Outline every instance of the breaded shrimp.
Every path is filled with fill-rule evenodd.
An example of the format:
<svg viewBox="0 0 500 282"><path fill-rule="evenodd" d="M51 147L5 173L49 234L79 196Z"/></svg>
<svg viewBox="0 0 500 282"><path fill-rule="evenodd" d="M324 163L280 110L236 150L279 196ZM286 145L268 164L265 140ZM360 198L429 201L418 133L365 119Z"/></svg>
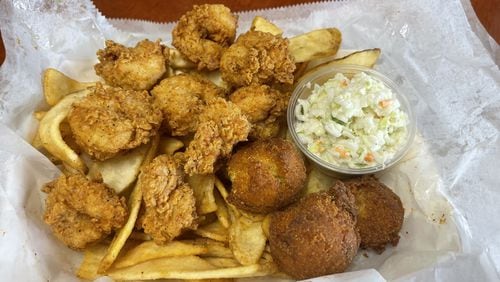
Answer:
<svg viewBox="0 0 500 282"><path fill-rule="evenodd" d="M196 64L199 70L204 69L214 70L219 68L220 61L222 54L233 42L235 37L237 25L237 17L232 14L230 9L220 4L206 4L204 5L195 5L191 11L189 11L181 17L172 32L172 45L176 47L183 55Z"/></svg>
<svg viewBox="0 0 500 282"><path fill-rule="evenodd" d="M108 235L113 231L123 226L127 218L127 208L125 202L125 198L117 196L113 189L109 188L102 183L88 180L85 176L78 174L68 176L62 175L57 179L46 184L42 190L48 194L46 201L46 206L44 216L44 220L51 228L57 238L73 249L79 250L99 241Z"/></svg>
<svg viewBox="0 0 500 282"><path fill-rule="evenodd" d="M225 93L223 89L217 86L212 82L197 75L191 74L182 74L163 79L151 92L155 99L155 103L159 106L162 111L164 116L163 126L172 136L184 136L195 132L198 125L198 118L209 100L216 97L223 97Z"/></svg>
<svg viewBox="0 0 500 282"><path fill-rule="evenodd" d="M266 85L250 85L238 89L230 95L229 100L238 106L252 124L252 129L249 135L250 139L265 139L277 136L280 128L280 120L286 112L288 101L288 95L272 88Z"/></svg>
<svg viewBox="0 0 500 282"><path fill-rule="evenodd" d="M228 48L221 58L220 71L224 80L233 85L238 87L253 84L264 84L281 83L292 84L294 78L293 73L295 69L294 59L290 54L288 48L288 40L276 35L264 32L256 31L251 31L239 36L235 43Z"/></svg>
<svg viewBox="0 0 500 282"><path fill-rule="evenodd" d="M199 118L199 125L193 139L187 148L185 154L186 162L184 166L185 172L191 175L196 174L204 174L213 173L215 169L214 164L220 158L229 157L233 147L237 143L241 141L246 141L251 128L250 124L239 108L231 102L229 102L222 98L212 99Z"/></svg>
<svg viewBox="0 0 500 282"><path fill-rule="evenodd" d="M94 67L97 74L103 78L107 84L133 90L150 90L162 76L166 73L168 61L168 55L164 46L160 45L160 41L153 42L145 39L132 48L129 48L109 40L106 41L106 47L97 52L98 58L100 62Z"/></svg>
<svg viewBox="0 0 500 282"><path fill-rule="evenodd" d="M162 112L153 104L153 98L145 91L136 91L110 87L98 83L91 93L82 100L73 104L72 108L69 113L67 119L76 142L84 152L99 160L104 160L112 157L125 150L132 149L142 144L148 143L151 137L156 135L162 121Z"/></svg>
<svg viewBox="0 0 500 282"><path fill-rule="evenodd" d="M142 169L138 180L143 193L144 209L140 221L145 233L150 235L156 243L161 244L167 243L182 233L184 230L196 228L196 210L194 194L190 186L184 182L184 175L181 165L174 156L162 155L157 157L149 164Z"/></svg>

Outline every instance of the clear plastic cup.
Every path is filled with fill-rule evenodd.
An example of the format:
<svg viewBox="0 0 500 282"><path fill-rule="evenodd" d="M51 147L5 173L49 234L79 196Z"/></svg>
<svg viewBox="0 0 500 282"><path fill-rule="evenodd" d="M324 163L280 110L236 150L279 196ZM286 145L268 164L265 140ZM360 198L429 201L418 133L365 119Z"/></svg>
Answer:
<svg viewBox="0 0 500 282"><path fill-rule="evenodd" d="M404 93L402 93L393 81L381 73L372 69L366 67L354 65L340 65L333 67L328 67L320 68L302 77L297 83L291 96L287 111L287 116L288 128L295 144L308 159L322 170L330 175L341 177L375 173L390 167L397 163L407 152L414 140L416 129L416 119L412 107ZM313 85L317 84L321 85L338 73L341 73L348 77L360 72L363 72L383 82L386 86L392 90L395 96L400 102L400 109L408 114L409 123L407 126L407 134L405 142L401 144L399 149L392 158L381 164L369 167L355 168L344 166L335 165L330 163L309 151L300 141L295 131L295 124L297 121L294 112L298 99L304 99L311 95Z"/></svg>

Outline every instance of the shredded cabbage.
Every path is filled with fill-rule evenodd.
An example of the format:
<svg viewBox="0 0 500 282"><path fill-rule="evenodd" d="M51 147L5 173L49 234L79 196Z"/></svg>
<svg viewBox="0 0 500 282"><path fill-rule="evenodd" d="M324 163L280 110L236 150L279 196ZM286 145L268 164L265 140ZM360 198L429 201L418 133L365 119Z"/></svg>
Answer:
<svg viewBox="0 0 500 282"><path fill-rule="evenodd" d="M351 80L339 73L322 85L313 85L312 94L306 99L299 99L294 112L297 120L295 129L300 141L307 147L309 151L326 161L338 166L346 166L352 168L369 167L385 163L394 156L406 140L407 136L408 115L400 109L400 104L392 91L381 81L363 72L355 74Z"/></svg>

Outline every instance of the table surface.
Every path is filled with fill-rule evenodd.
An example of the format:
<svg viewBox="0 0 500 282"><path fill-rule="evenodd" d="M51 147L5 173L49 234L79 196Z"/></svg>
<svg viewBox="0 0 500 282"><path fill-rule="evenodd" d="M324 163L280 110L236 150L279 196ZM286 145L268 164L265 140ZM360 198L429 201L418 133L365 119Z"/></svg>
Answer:
<svg viewBox="0 0 500 282"><path fill-rule="evenodd" d="M214 3L221 3L227 6L234 11L240 11L282 6L303 3L315 2L316 1L293 0L262 0L258 1L250 0L242 0L238 1L228 0L186 0L182 1L148 0L139 1L131 0L123 0L119 2L108 0L94 0L95 5L106 17L113 18L131 18L149 20L160 22L176 21L183 13L191 8L193 4ZM499 44L500 40L500 0L470 0L478 17L489 33ZM5 55L5 49L0 39L0 64L4 61Z"/></svg>

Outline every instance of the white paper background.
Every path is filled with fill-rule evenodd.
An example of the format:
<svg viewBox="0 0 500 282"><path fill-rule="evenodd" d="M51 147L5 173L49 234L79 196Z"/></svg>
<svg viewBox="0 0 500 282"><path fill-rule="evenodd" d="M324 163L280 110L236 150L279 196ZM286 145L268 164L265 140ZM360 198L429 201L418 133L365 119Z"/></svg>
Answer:
<svg viewBox="0 0 500 282"><path fill-rule="evenodd" d="M403 200L406 210L401 242L397 248L388 250L381 256L358 256L352 270L374 266L386 279L408 281L495 281L500 279L500 179L496 162L500 157L498 130L500 126L500 73L494 61L498 48L479 25L468 2L450 1L372 1L326 3L244 13L240 15L240 31L246 30L254 14L266 16L285 30L285 36L291 36L317 28L335 26L343 32L343 49L381 48L383 56L377 68L395 80L410 95L418 117L418 130L421 135L405 163L381 175L383 181L393 187ZM0 1L0 27L7 51L7 59L0 69L0 149L0 254L0 277L8 281L71 281L78 258L54 239L41 220L43 195L39 191L41 184L55 177L58 170L22 139L29 139L37 124L31 116L32 111L44 106L41 93L40 74L46 67L54 67L80 80L96 80L92 67L95 62L95 51L103 46L105 37L130 45L145 37L171 42L171 25L158 25L135 21L113 21L114 27L98 13L90 1L60 1ZM351 281L356 278L376 280L379 274L371 270L335 276L341 281ZM442 213L447 216L447 224L435 224L431 221ZM445 194L453 207L443 200L439 193Z"/></svg>

